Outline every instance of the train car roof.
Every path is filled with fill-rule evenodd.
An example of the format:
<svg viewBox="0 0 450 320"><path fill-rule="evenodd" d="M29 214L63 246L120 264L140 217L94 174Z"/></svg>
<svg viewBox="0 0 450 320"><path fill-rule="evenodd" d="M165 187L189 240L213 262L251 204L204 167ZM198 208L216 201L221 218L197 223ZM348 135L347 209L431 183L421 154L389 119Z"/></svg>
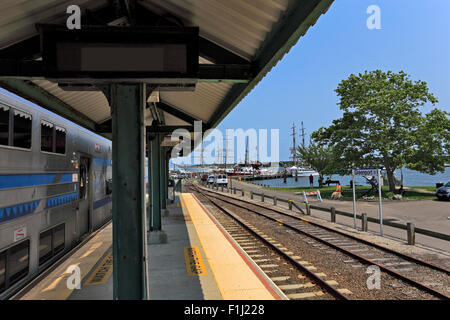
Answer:
<svg viewBox="0 0 450 320"><path fill-rule="evenodd" d="M135 7L135 17L122 12L118 1L86 0L71 1L51 0L45 1L25 0L23 1L0 1L0 9L3 17L0 22L0 67L8 61L4 59L39 60L41 55L39 35L35 23L57 23L65 25L67 17L66 8L73 3L79 5L82 10L81 24L118 24L125 20L136 19L145 24L160 23L168 24L173 23L199 27L200 38L199 45L199 63L203 65L228 65L237 66L238 78L216 76L199 79L194 91L155 92L148 98L157 100L154 110L147 109L145 122L149 126L156 117L166 126L183 126L192 125L194 120L201 120L206 127L213 128L248 94L306 32L330 6L334 0L258 0L248 1L232 0L222 1L218 0L204 1L155 0L125 1ZM110 109L107 99L101 91L65 91L58 84L38 77L22 78L13 75L8 77L0 74L0 86L57 114L105 137L110 137L111 119Z"/></svg>

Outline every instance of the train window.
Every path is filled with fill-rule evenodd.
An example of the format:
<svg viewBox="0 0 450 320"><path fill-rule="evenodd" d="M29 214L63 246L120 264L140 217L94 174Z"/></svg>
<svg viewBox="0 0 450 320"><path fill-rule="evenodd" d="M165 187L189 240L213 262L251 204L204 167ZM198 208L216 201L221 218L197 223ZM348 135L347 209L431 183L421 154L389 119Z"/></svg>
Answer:
<svg viewBox="0 0 450 320"><path fill-rule="evenodd" d="M66 130L63 128L56 126L56 153L65 154L66 140Z"/></svg>
<svg viewBox="0 0 450 320"><path fill-rule="evenodd" d="M60 252L64 250L65 246L65 224L61 224L49 230L45 231L40 234L39 253L39 265L41 265L48 261L53 257Z"/></svg>
<svg viewBox="0 0 450 320"><path fill-rule="evenodd" d="M1 252L0 255L0 293L4 291L6 286L6 252Z"/></svg>
<svg viewBox="0 0 450 320"><path fill-rule="evenodd" d="M22 112L14 109L14 115L13 138L13 146L27 149L31 148L31 141L32 123L32 119L31 115Z"/></svg>
<svg viewBox="0 0 450 320"><path fill-rule="evenodd" d="M47 152L53 152L53 124L50 123L46 121L42 120L41 123L41 150Z"/></svg>
<svg viewBox="0 0 450 320"><path fill-rule="evenodd" d="M53 242L54 254L56 254L63 250L65 246L65 225L63 224L60 225L54 228L53 238Z"/></svg>
<svg viewBox="0 0 450 320"><path fill-rule="evenodd" d="M9 107L2 105L0 105L0 145L8 145L9 143Z"/></svg>
<svg viewBox="0 0 450 320"><path fill-rule="evenodd" d="M41 265L47 261L52 257L52 230L49 230L44 232L43 231L40 235L39 250L39 265Z"/></svg>
<svg viewBox="0 0 450 320"><path fill-rule="evenodd" d="M8 262L8 270L9 286L17 282L28 274L29 268L29 239L9 249Z"/></svg>

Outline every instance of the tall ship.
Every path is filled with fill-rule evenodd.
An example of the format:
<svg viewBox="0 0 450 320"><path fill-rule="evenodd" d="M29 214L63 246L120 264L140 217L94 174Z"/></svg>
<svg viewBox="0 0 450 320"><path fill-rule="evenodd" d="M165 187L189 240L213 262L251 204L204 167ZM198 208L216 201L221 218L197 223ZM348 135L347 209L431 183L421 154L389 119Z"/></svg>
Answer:
<svg viewBox="0 0 450 320"><path fill-rule="evenodd" d="M303 161L299 160L297 164L297 153L295 123L293 123L292 129L293 145L290 149L291 153L291 157L293 160L293 166L288 168L287 169L288 174L292 176L300 177L319 176L319 173L314 170L306 165ZM301 123L302 127L301 129L302 133L301 132L302 142L302 146L305 147L305 133L303 124L303 120Z"/></svg>

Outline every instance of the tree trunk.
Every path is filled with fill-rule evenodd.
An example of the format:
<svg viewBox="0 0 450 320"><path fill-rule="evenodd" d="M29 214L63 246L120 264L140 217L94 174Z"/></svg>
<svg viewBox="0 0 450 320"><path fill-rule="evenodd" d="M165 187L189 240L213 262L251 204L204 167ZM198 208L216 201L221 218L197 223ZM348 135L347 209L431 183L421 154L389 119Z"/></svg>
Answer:
<svg viewBox="0 0 450 320"><path fill-rule="evenodd" d="M387 154L383 153L384 157L384 164L386 169L389 187L389 191L395 193L395 185L394 174L395 168L392 168L391 165L390 157Z"/></svg>
<svg viewBox="0 0 450 320"><path fill-rule="evenodd" d="M394 170L390 170L386 168L387 170L387 175L389 187L389 191L391 192L395 192L395 185L394 174Z"/></svg>

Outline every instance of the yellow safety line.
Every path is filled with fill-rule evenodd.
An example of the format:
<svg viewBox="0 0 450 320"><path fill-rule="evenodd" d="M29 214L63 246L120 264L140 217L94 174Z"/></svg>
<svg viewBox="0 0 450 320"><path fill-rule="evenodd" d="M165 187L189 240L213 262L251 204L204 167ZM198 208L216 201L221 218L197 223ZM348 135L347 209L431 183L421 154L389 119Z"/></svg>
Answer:
<svg viewBox="0 0 450 320"><path fill-rule="evenodd" d="M226 300L234 299L235 300L273 300L274 298L227 239L191 194L183 193L182 198L189 215L199 237L206 259L209 263L211 269L222 297Z"/></svg>
<svg viewBox="0 0 450 320"><path fill-rule="evenodd" d="M113 261L112 252L109 252L102 260L84 283L84 285L100 285L106 283L113 271Z"/></svg>

